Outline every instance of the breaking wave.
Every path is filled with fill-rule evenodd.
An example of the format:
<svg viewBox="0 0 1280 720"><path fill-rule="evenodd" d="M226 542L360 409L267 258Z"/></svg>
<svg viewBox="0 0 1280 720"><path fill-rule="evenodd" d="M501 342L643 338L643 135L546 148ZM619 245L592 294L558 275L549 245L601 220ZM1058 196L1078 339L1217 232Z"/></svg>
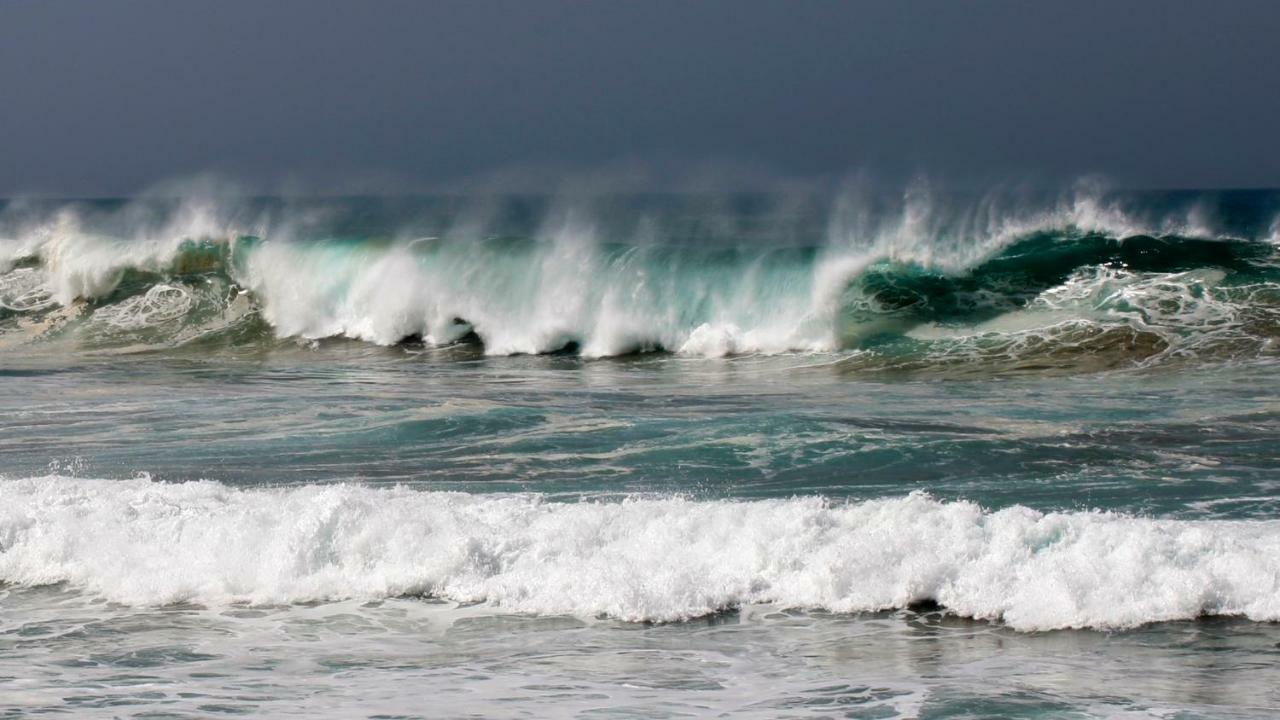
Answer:
<svg viewBox="0 0 1280 720"><path fill-rule="evenodd" d="M917 191L880 205L846 198L797 210L649 205L588 209L558 204L475 213L432 207L429 219L332 201L297 207L185 201L156 209L155 203L8 208L0 219L0 348L55 349L172 347L202 341L210 345L344 337L381 345L474 343L490 355L572 352L591 358L659 351L705 356L797 352L845 353L848 368L876 370L978 365L1015 369L1131 367L1168 360L1252 357L1271 353L1280 315L1280 282L1273 195L1208 199L1198 196L1135 200L1082 191L1054 203L1008 207L990 200L958 206Z"/></svg>
<svg viewBox="0 0 1280 720"><path fill-rule="evenodd" d="M750 501L699 501L678 498L552 503L536 495L492 496L339 485L237 489L213 482L166 484L146 480L110 481L49 477L0 481L0 583L21 586L61 584L125 605L262 603L267 604L419 596L486 605L503 612L611 617L628 621L680 621L752 603L843 612L876 611L934 601L959 616L1003 622L1016 629L1116 628L1209 615L1240 615L1259 621L1280 621L1280 521L1150 519L1099 512L1042 513L1018 506L992 512L968 502L943 502L919 493L900 498L843 503L814 498Z"/></svg>

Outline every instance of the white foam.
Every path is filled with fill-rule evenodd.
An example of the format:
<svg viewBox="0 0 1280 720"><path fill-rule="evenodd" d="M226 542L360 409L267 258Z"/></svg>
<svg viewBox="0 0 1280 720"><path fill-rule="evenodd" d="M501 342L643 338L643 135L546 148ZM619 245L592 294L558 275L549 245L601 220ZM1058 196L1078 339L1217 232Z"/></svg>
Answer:
<svg viewBox="0 0 1280 720"><path fill-rule="evenodd" d="M117 304L100 309L94 315L95 319L119 329L134 330L184 318L195 302L190 289L180 284L161 283L151 286L144 294L129 298Z"/></svg>
<svg viewBox="0 0 1280 720"><path fill-rule="evenodd" d="M1018 506L991 513L969 502L942 502L923 495L845 504L814 498L756 501L697 501L677 498L573 503L547 502L537 496L491 496L338 485L239 490L213 482L166 484L142 480L113 481L51 477L0 481L0 582L27 585L65 583L113 601L137 606L181 602L263 604L424 594L519 613L601 615L632 621L674 621L754 602L846 612L886 609L932 599L963 616L1002 621L1022 631L1075 627L1114 628L1214 614L1242 615L1260 621L1280 621L1280 522L1147 519L1098 512L1042 513Z"/></svg>
<svg viewBox="0 0 1280 720"><path fill-rule="evenodd" d="M27 312L44 309L57 304L45 283L44 274L35 268L19 268L0 274L0 308L20 312Z"/></svg>

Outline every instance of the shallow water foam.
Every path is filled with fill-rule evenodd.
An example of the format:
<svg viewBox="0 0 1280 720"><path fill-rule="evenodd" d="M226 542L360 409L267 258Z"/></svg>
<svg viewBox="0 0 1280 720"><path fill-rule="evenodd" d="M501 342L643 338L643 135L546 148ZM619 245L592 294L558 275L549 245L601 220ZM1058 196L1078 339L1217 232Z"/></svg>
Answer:
<svg viewBox="0 0 1280 720"><path fill-rule="evenodd" d="M260 603L265 604L420 595L489 605L506 612L611 617L631 621L679 621L754 602L842 612L881 610L934 600L960 616L1002 621L1017 629L1118 628L1205 615L1241 615L1260 621L1280 620L1280 521L1167 521L1098 512L1042 513L1018 506L991 513L970 502L942 502L920 493L894 499L836 504L821 498L755 501L699 501L674 497L574 503L548 502L535 495L486 496L340 485L239 489L212 482L104 481L51 476L0 483L0 581L21 585L66 584L126 605Z"/></svg>

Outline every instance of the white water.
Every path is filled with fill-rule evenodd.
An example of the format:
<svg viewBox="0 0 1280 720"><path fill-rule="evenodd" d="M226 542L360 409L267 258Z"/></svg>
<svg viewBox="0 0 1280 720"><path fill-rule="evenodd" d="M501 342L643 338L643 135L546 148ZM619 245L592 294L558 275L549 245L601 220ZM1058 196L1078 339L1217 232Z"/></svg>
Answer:
<svg viewBox="0 0 1280 720"><path fill-rule="evenodd" d="M231 202L194 196L175 211L158 218L140 202L103 217L82 217L70 209L16 231L17 237L0 240L0 306L22 311L104 297L115 290L127 268L164 275L172 268L185 240L213 240L233 247L242 234L266 237L231 269L232 279L248 291L278 336L310 339L343 336L388 346L416 334L430 344L446 345L474 330L490 355L554 352L574 343L585 357L611 356L658 348L693 355L834 351L850 340L838 317L851 281L875 261L890 259L958 273L993 255L1017 239L1039 230L1069 228L1121 237L1138 233L1213 234L1195 209L1183 216L1140 221L1101 199L1098 189L1083 187L1051 208L1004 207L991 198L962 210L945 207L921 187L907 190L896 214L876 215L853 193L834 204L824 245L809 259L758 248L715 259L692 253L662 254L643 222L632 237L602 237L586 212L554 211L528 244L517 247L486 242L484 228L461 221L438 238L393 237L382 243L318 242L298 228L304 219L243 218ZM10 267L23 258L39 258L38 269ZM99 226L116 228L117 236L94 230Z"/></svg>
<svg viewBox="0 0 1280 720"><path fill-rule="evenodd" d="M760 501L698 501L676 498L574 503L543 502L538 496L486 496L340 485L240 490L210 481L168 485L147 480L113 481L48 477L0 481L0 582L25 586L62 584L127 605L275 603L425 595L455 601L484 603L502 612L608 617L631 621L676 621L752 603L846 612L888 609L933 599L960 616L1001 621L1016 629L1120 628L1210 614L1240 615L1259 621L1280 621L1280 521L1177 521L1091 512L1041 513L1017 506L991 513L969 502L942 502L923 495L845 504L814 498Z"/></svg>

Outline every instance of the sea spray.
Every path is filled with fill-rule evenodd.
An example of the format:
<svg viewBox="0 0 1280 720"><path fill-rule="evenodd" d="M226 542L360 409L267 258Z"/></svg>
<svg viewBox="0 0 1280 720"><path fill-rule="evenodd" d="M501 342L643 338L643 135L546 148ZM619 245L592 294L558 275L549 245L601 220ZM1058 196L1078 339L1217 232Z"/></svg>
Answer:
<svg viewBox="0 0 1280 720"><path fill-rule="evenodd" d="M237 342L253 337L242 325L251 313L277 338L349 338L387 346L411 340L435 347L473 338L490 355L574 352L590 359L656 350L706 356L868 350L886 366L901 366L902 356L947 357L1002 325L1050 339L1063 322L1089 325L1091 333L1143 333L1178 356L1235 357L1267 351L1268 326L1280 308L1280 273L1268 198L1256 199L1250 218L1222 220L1204 198L1139 202L1085 188L1049 204L1007 205L994 196L966 204L914 186L899 201L874 203L841 197L780 220L763 211L619 201L595 210L560 201L489 217L454 212L366 210L351 201L314 201L300 209L282 202L193 199L151 208L141 201L115 208L55 206L37 223L29 211L7 232L5 270L0 276L0 331L9 346L39 339L102 348L114 343L104 327L122 327L118 317L132 317L116 346L167 347L221 333ZM1088 281L1097 287L1080 302L1060 302ZM1137 354L1108 363L1146 364L1153 356ZM85 312L54 314L52 309L79 303ZM165 327L145 328L149 316ZM1209 307L1219 320L1204 322Z"/></svg>

